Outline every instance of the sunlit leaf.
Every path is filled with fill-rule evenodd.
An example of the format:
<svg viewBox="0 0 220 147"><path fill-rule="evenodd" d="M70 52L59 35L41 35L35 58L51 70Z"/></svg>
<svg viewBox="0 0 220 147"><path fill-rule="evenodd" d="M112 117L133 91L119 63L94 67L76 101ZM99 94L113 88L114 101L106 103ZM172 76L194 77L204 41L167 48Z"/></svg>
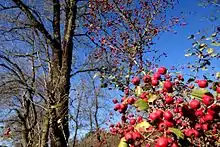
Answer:
<svg viewBox="0 0 220 147"><path fill-rule="evenodd" d="M192 56L192 53L188 53L184 55L187 57Z"/></svg>
<svg viewBox="0 0 220 147"><path fill-rule="evenodd" d="M153 102L159 97L157 95L153 94L154 95L149 95L148 103L149 102Z"/></svg>
<svg viewBox="0 0 220 147"><path fill-rule="evenodd" d="M119 147L128 147L128 143L127 145L126 141L124 137L123 138L122 137L118 146Z"/></svg>
<svg viewBox="0 0 220 147"><path fill-rule="evenodd" d="M174 128L169 128L168 130L173 133L179 138L184 139L184 135L181 130Z"/></svg>
<svg viewBox="0 0 220 147"><path fill-rule="evenodd" d="M201 48L205 48L207 45L203 43L204 44L200 44L199 46L200 50Z"/></svg>
<svg viewBox="0 0 220 147"><path fill-rule="evenodd" d="M145 110L149 108L147 107L149 107L147 102L141 99L138 99L134 104L134 106L138 108L140 110Z"/></svg>
<svg viewBox="0 0 220 147"><path fill-rule="evenodd" d="M135 92L136 96L140 96L140 95L143 91L143 89L139 86L137 86L135 90Z"/></svg>
<svg viewBox="0 0 220 147"><path fill-rule="evenodd" d="M205 51L209 54L211 54L215 51L214 50L213 48L209 48Z"/></svg>
<svg viewBox="0 0 220 147"><path fill-rule="evenodd" d="M205 93L209 93L210 92L206 89L193 89L191 94L193 98L194 97L199 99L203 98L202 97Z"/></svg>
<svg viewBox="0 0 220 147"><path fill-rule="evenodd" d="M219 79L220 77L220 72L217 72L216 74L216 78Z"/></svg>
<svg viewBox="0 0 220 147"><path fill-rule="evenodd" d="M144 131L152 125L146 121L144 121L142 122L137 124L135 127L136 130L141 131L143 130Z"/></svg>

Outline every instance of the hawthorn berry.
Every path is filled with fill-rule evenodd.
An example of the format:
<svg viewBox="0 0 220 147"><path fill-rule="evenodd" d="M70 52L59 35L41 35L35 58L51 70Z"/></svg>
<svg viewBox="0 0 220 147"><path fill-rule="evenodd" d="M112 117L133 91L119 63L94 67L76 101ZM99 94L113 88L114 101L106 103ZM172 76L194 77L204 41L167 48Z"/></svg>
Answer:
<svg viewBox="0 0 220 147"><path fill-rule="evenodd" d="M213 104L214 100L214 99L213 95L209 94L205 94L202 96L202 100L204 104L208 106L212 104Z"/></svg>
<svg viewBox="0 0 220 147"><path fill-rule="evenodd" d="M159 139L158 137L155 147L167 147L168 145L168 139L165 137L160 137Z"/></svg>
<svg viewBox="0 0 220 147"><path fill-rule="evenodd" d="M200 101L198 100L191 100L189 104L192 109L198 109L200 106Z"/></svg>
<svg viewBox="0 0 220 147"><path fill-rule="evenodd" d="M165 75L167 73L167 69L165 67L161 67L159 68L158 69L158 73L163 74L161 75Z"/></svg>
<svg viewBox="0 0 220 147"><path fill-rule="evenodd" d="M165 103L168 104L172 104L174 101L173 97L169 96L166 96L165 99Z"/></svg>
<svg viewBox="0 0 220 147"><path fill-rule="evenodd" d="M208 81L206 80L198 80L197 83L198 81L198 85L200 88L204 88L208 87Z"/></svg>
<svg viewBox="0 0 220 147"><path fill-rule="evenodd" d="M164 88L167 89L171 89L173 85L171 81L168 80L164 82Z"/></svg>
<svg viewBox="0 0 220 147"><path fill-rule="evenodd" d="M139 85L140 83L140 78L135 76L132 80L132 83L135 85Z"/></svg>
<svg viewBox="0 0 220 147"><path fill-rule="evenodd" d="M173 118L173 114L169 111L165 111L163 114L164 119L167 120L172 120Z"/></svg>
<svg viewBox="0 0 220 147"><path fill-rule="evenodd" d="M155 78L154 77L151 81L151 84L154 86L158 86L159 85L159 81Z"/></svg>

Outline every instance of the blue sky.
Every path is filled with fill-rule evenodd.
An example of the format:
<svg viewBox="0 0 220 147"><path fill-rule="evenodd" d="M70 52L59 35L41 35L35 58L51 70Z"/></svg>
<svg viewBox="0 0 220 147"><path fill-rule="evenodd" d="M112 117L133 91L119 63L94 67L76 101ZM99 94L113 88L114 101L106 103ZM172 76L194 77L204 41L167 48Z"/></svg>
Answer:
<svg viewBox="0 0 220 147"><path fill-rule="evenodd" d="M206 7L206 8L199 6L199 1L197 0L180 0L179 2L173 10L169 11L168 16L170 15L174 15L179 16L180 12L184 12L183 14L187 25L183 26L179 26L175 27L176 34L175 34L171 32L166 33L162 33L159 35L159 39L156 43L155 47L159 49L160 51L165 52L168 54L168 58L162 58L161 61L161 65L165 66L170 67L174 65L180 64L182 65L189 61L193 60L184 56L186 49L191 47L192 46L192 42L186 38L192 34L196 34L200 29L201 32L205 32L211 35L214 28L220 24L220 20L219 19L215 21L210 21L204 18L204 17L211 16L214 12L217 16L216 12L216 8L212 7ZM215 62L216 66L220 67L220 63ZM215 51L220 51L220 49L219 49Z"/></svg>

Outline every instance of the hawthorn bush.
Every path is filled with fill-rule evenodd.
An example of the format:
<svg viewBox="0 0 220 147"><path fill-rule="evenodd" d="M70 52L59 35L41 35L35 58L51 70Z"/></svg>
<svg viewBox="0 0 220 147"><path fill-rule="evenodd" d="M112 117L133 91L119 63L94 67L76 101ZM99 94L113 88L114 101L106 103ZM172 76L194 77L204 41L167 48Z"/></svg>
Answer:
<svg viewBox="0 0 220 147"><path fill-rule="evenodd" d="M210 82L210 80L202 79L198 79L194 81L185 81L183 75L176 75L168 72L168 70L164 67L160 67L154 73L153 71L133 77L131 82L134 85L124 91L124 95L120 101L115 98L113 101L114 105L114 110L119 112L121 115L121 121L115 124L110 124L110 132L121 136L121 140L118 147L135 147L144 146L148 147L152 146L159 147L196 146L218 146L220 142L220 130L219 132L220 124L219 118L220 114L220 107L219 103L220 97L220 82Z"/></svg>

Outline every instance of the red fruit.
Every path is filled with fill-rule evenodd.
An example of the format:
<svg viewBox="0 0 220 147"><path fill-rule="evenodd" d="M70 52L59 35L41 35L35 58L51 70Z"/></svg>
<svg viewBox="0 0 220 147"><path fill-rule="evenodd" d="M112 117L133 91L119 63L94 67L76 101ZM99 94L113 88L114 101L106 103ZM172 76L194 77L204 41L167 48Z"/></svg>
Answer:
<svg viewBox="0 0 220 147"><path fill-rule="evenodd" d="M128 102L127 100L128 104L132 105L133 103L134 105L135 99L133 97L128 98Z"/></svg>
<svg viewBox="0 0 220 147"><path fill-rule="evenodd" d="M168 104L172 104L174 101L173 97L169 96L166 96L165 99L165 103Z"/></svg>
<svg viewBox="0 0 220 147"><path fill-rule="evenodd" d="M198 109L200 106L200 101L196 100L191 100L190 104L189 104L192 109Z"/></svg>
<svg viewBox="0 0 220 147"><path fill-rule="evenodd" d="M220 87L217 87L216 90L217 93L220 93Z"/></svg>
<svg viewBox="0 0 220 147"><path fill-rule="evenodd" d="M126 97L122 97L121 101L122 103L125 99L126 101Z"/></svg>
<svg viewBox="0 0 220 147"><path fill-rule="evenodd" d="M114 104L118 103L118 100L116 99L114 99L112 100Z"/></svg>
<svg viewBox="0 0 220 147"><path fill-rule="evenodd" d="M202 129L202 125L200 124L196 124L194 128L197 130L201 130Z"/></svg>
<svg viewBox="0 0 220 147"><path fill-rule="evenodd" d="M202 129L206 131L209 129L208 124L202 124Z"/></svg>
<svg viewBox="0 0 220 147"><path fill-rule="evenodd" d="M161 79L161 74L157 72L155 74L154 72L153 78L157 79L157 80Z"/></svg>
<svg viewBox="0 0 220 147"><path fill-rule="evenodd" d="M208 81L206 80L198 80L198 85L200 88L204 88L208 87Z"/></svg>
<svg viewBox="0 0 220 147"><path fill-rule="evenodd" d="M214 118L213 115L212 115L208 113L208 114L205 115L204 119L206 122L209 121L213 121Z"/></svg>
<svg viewBox="0 0 220 147"><path fill-rule="evenodd" d="M146 92L142 92L140 96L141 99L147 98L147 94L149 93Z"/></svg>
<svg viewBox="0 0 220 147"><path fill-rule="evenodd" d="M164 121L164 123L165 123L167 127L173 127L174 125L174 123L170 121Z"/></svg>
<svg viewBox="0 0 220 147"><path fill-rule="evenodd" d="M152 113L150 113L149 118L151 121L154 121L160 117L154 112Z"/></svg>
<svg viewBox="0 0 220 147"><path fill-rule="evenodd" d="M151 81L151 76L147 75L144 75L143 80L146 84L147 83Z"/></svg>
<svg viewBox="0 0 220 147"><path fill-rule="evenodd" d="M162 123L159 123L158 128L160 131L164 131L162 130L167 129L167 125L163 122L161 122Z"/></svg>
<svg viewBox="0 0 220 147"><path fill-rule="evenodd" d="M132 83L135 85L139 85L140 84L140 80L139 77L135 77L132 79Z"/></svg>
<svg viewBox="0 0 220 147"><path fill-rule="evenodd" d="M143 117L142 116L138 116L137 119L138 124L139 123L143 121Z"/></svg>
<svg viewBox="0 0 220 147"><path fill-rule="evenodd" d="M164 82L164 88L167 89L171 89L173 85L171 81L168 80Z"/></svg>
<svg viewBox="0 0 220 147"><path fill-rule="evenodd" d="M159 117L157 118L161 118L163 114L163 111L159 109L154 113Z"/></svg>
<svg viewBox="0 0 220 147"><path fill-rule="evenodd" d="M139 140L143 137L142 136L139 132L135 131L137 132L133 132L133 139L135 140Z"/></svg>
<svg viewBox="0 0 220 147"><path fill-rule="evenodd" d="M168 145L168 139L165 137L162 137L158 138L155 146L158 147L167 147Z"/></svg>
<svg viewBox="0 0 220 147"><path fill-rule="evenodd" d="M136 119L130 119L130 124L133 125L136 123Z"/></svg>
<svg viewBox="0 0 220 147"><path fill-rule="evenodd" d="M167 73L167 69L165 67L161 67L158 69L158 73L162 74L163 75Z"/></svg>
<svg viewBox="0 0 220 147"><path fill-rule="evenodd" d="M179 147L177 143L175 142L170 146L173 147Z"/></svg>
<svg viewBox="0 0 220 147"><path fill-rule="evenodd" d="M204 114L203 109L198 109L200 110L196 110L195 115L198 116L203 116Z"/></svg>
<svg viewBox="0 0 220 147"><path fill-rule="evenodd" d="M151 84L154 86L158 86L159 85L159 81L155 78L154 77L151 81Z"/></svg>
<svg viewBox="0 0 220 147"><path fill-rule="evenodd" d="M212 104L213 104L214 100L214 98L212 94L205 94L202 96L202 100L204 104L208 106Z"/></svg>
<svg viewBox="0 0 220 147"><path fill-rule="evenodd" d="M126 141L129 142L133 142L133 133L131 132L129 132L124 135L126 136L124 136Z"/></svg>
<svg viewBox="0 0 220 147"><path fill-rule="evenodd" d="M193 129L193 133L194 137L198 137L199 136L199 132L198 131Z"/></svg>
<svg viewBox="0 0 220 147"><path fill-rule="evenodd" d="M192 129L186 129L185 128L184 133L187 137L191 137L194 133L194 130Z"/></svg>
<svg viewBox="0 0 220 147"><path fill-rule="evenodd" d="M165 120L172 120L173 118L173 114L169 111L165 111L163 114Z"/></svg>
<svg viewBox="0 0 220 147"><path fill-rule="evenodd" d="M120 104L116 104L114 107L115 112L116 111L120 109L121 108Z"/></svg>

